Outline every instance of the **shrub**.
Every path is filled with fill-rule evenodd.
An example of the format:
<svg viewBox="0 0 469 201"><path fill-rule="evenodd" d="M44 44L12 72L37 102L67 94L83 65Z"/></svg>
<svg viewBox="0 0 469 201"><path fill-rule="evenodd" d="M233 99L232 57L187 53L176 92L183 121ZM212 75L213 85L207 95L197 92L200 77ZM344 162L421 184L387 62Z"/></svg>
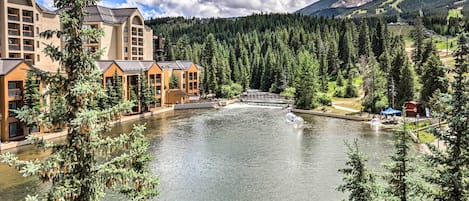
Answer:
<svg viewBox="0 0 469 201"><path fill-rule="evenodd" d="M332 106L332 98L329 94L325 93L317 93L316 100L315 102L319 103L321 105L328 106Z"/></svg>
<svg viewBox="0 0 469 201"><path fill-rule="evenodd" d="M295 97L296 89L293 87L288 87L284 89L283 92L280 93L280 96L287 98L292 99Z"/></svg>

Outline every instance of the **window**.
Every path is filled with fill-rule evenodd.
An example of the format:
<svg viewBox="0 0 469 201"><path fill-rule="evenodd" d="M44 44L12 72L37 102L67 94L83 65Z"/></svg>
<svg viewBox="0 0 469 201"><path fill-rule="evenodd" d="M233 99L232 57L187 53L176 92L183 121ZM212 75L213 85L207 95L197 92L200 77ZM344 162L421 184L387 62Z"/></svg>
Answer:
<svg viewBox="0 0 469 201"><path fill-rule="evenodd" d="M112 85L112 77L106 77L106 82L105 80L106 84L106 88L109 89Z"/></svg>
<svg viewBox="0 0 469 201"><path fill-rule="evenodd" d="M185 79L185 73L183 71L182 76L182 78Z"/></svg>
<svg viewBox="0 0 469 201"><path fill-rule="evenodd" d="M156 77L156 82L157 84L161 84L161 74L157 74Z"/></svg>
<svg viewBox="0 0 469 201"><path fill-rule="evenodd" d="M40 55L38 53L37 58L37 62L40 62Z"/></svg>
<svg viewBox="0 0 469 201"><path fill-rule="evenodd" d="M186 87L186 84L183 84L183 89L187 88Z"/></svg>
<svg viewBox="0 0 469 201"><path fill-rule="evenodd" d="M125 47L124 50L125 53L129 52L128 51L128 47Z"/></svg>
<svg viewBox="0 0 469 201"><path fill-rule="evenodd" d="M151 85L155 84L155 75L153 74L151 75L150 76L150 83Z"/></svg>
<svg viewBox="0 0 469 201"><path fill-rule="evenodd" d="M39 21L39 15L40 14L36 13L36 21Z"/></svg>
<svg viewBox="0 0 469 201"><path fill-rule="evenodd" d="M39 27L36 27L36 33L39 34L40 34Z"/></svg>
<svg viewBox="0 0 469 201"><path fill-rule="evenodd" d="M128 37L126 37L128 36L124 37L124 42L127 43L128 41Z"/></svg>
<svg viewBox="0 0 469 201"><path fill-rule="evenodd" d="M18 122L13 122L15 123L9 123L9 137L15 137L23 135L19 124Z"/></svg>
<svg viewBox="0 0 469 201"><path fill-rule="evenodd" d="M127 33L128 31L128 27L126 27L128 26L124 27L124 32Z"/></svg>
<svg viewBox="0 0 469 201"><path fill-rule="evenodd" d="M156 94L159 95L161 94L161 86L157 86L156 89Z"/></svg>
<svg viewBox="0 0 469 201"><path fill-rule="evenodd" d="M18 102L16 101L9 101L8 104L8 116L11 117L15 117L17 115L13 110L19 109L18 108Z"/></svg>
<svg viewBox="0 0 469 201"><path fill-rule="evenodd" d="M37 48L40 48L40 42L38 40L36 43Z"/></svg>
<svg viewBox="0 0 469 201"><path fill-rule="evenodd" d="M189 83L189 90L193 90L193 83Z"/></svg>

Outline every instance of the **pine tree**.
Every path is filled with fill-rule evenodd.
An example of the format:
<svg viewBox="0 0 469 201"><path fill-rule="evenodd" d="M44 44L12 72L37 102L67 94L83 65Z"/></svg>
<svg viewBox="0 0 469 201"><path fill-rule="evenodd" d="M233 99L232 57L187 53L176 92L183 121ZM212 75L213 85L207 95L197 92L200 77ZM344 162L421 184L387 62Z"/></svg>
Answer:
<svg viewBox="0 0 469 201"><path fill-rule="evenodd" d="M39 87L38 80L35 79L32 71L28 71L24 89L23 104L24 104L21 110L19 111L24 111L31 112L27 115L32 118L26 121L22 121L22 123L25 123L27 128L32 129L30 128L34 128L38 127L37 122L33 121L33 118L35 118L40 115L41 115L41 95L39 91Z"/></svg>
<svg viewBox="0 0 469 201"><path fill-rule="evenodd" d="M364 80L363 84L364 96L362 104L365 110L375 113L383 109L388 105L388 101L386 95L386 80L385 75L378 66L377 62L374 56L370 56L365 66L362 70L362 74L364 74Z"/></svg>
<svg viewBox="0 0 469 201"><path fill-rule="evenodd" d="M343 97L347 98L351 98L358 97L358 91L357 87L353 84L353 75L352 77L349 73L347 84L345 90L345 96Z"/></svg>
<svg viewBox="0 0 469 201"><path fill-rule="evenodd" d="M169 89L175 89L179 88L179 81L178 77L174 74L171 74L169 84Z"/></svg>
<svg viewBox="0 0 469 201"><path fill-rule="evenodd" d="M336 81L336 85L337 87L341 87L345 85L344 83L344 81L345 83L344 78L342 74L342 71L339 71L337 77Z"/></svg>
<svg viewBox="0 0 469 201"><path fill-rule="evenodd" d="M112 84L113 86L113 96L112 105L116 105L122 101L123 100L122 83L122 78L117 74L117 70L116 70L113 76Z"/></svg>
<svg viewBox="0 0 469 201"><path fill-rule="evenodd" d="M387 40L385 36L386 36L385 31L383 27L383 23L384 23L382 19L379 19L376 25L375 30L372 47L374 54L375 55L379 57L383 52L386 46L385 41L386 40Z"/></svg>
<svg viewBox="0 0 469 201"><path fill-rule="evenodd" d="M327 62L329 66L328 71L329 75L333 76L337 74L339 71L341 63L339 59L337 46L335 41L331 40L327 54Z"/></svg>
<svg viewBox="0 0 469 201"><path fill-rule="evenodd" d="M366 168L367 157L359 151L358 140L355 139L353 144L346 143L348 150L347 155L349 159L346 163L347 168L341 169L338 171L344 175L342 179L344 183L339 186L337 190L341 192L349 192L349 196L347 200L352 201L366 201L375 200L378 191L375 182L375 175L371 171Z"/></svg>
<svg viewBox="0 0 469 201"><path fill-rule="evenodd" d="M217 43L213 34L209 34L206 38L204 42L203 49L201 57L201 65L205 67L203 84L204 84L203 88L205 93L209 93L216 92L218 87L216 78L217 72L217 67L214 61L216 61Z"/></svg>
<svg viewBox="0 0 469 201"><path fill-rule="evenodd" d="M452 71L454 74L454 79L451 83L450 97L448 103L450 107L445 107L444 113L439 115L441 119L447 119L449 129L439 130L434 130L433 134L446 144L446 150L443 151L431 145L432 154L427 155L427 161L428 167L433 173L428 177L428 181L437 188L432 193L433 200L443 200L456 201L469 199L469 184L467 180L469 176L469 155L467 154L469 149L469 123L467 120L469 115L468 108L469 98L468 94L469 90L468 70L469 42L469 38L467 34L461 34L458 40L458 47L453 55L456 61L455 67Z"/></svg>
<svg viewBox="0 0 469 201"><path fill-rule="evenodd" d="M317 81L317 75L318 63L313 58L310 53L304 50L299 53L298 57L300 69L301 72L298 77L296 83L295 104L297 108L304 109L311 109L317 105L314 101L316 94L318 90Z"/></svg>
<svg viewBox="0 0 469 201"><path fill-rule="evenodd" d="M103 137L103 132L109 130L108 126L114 115L130 108L130 103L123 103L108 109L100 110L90 107L91 103L95 101L98 93L103 94L101 82L101 73L95 64L95 59L99 58L102 50L95 53L87 52L83 46L83 38L98 40L103 34L102 30L92 29L83 29L83 20L87 6L96 4L97 0L56 0L54 6L63 11L60 15L62 31L52 30L46 31L40 34L47 39L54 37L65 38L65 47L61 48L47 45L44 52L53 59L58 61L65 70L66 76L57 76L37 71L36 76L43 82L50 83L65 102L65 111L61 114L67 126L67 136L63 142L54 143L46 142L34 137L29 139L42 148L51 150L51 154L48 158L41 160L24 161L19 159L12 153L5 153L0 156L0 161L16 168L25 176L37 176L42 182L51 182L51 186L46 194L29 197L28 200L62 200L97 201L110 189L124 194L133 200L143 200L157 195L156 186L158 182L149 172L146 168L146 162L150 160L147 154L148 143L143 134L145 126L135 126L133 131L129 133L111 137ZM27 117L19 115L22 120L27 119ZM37 121L48 121L46 119Z"/></svg>
<svg viewBox="0 0 469 201"><path fill-rule="evenodd" d="M446 66L445 68L437 55L432 54L427 61L423 66L423 71L421 77L422 86L423 86L420 92L420 98L421 102L427 104L429 100L432 96L435 91L438 90L443 93L447 93L448 89L448 80L446 76L447 70Z"/></svg>
<svg viewBox="0 0 469 201"><path fill-rule="evenodd" d="M414 100L415 92L415 88L414 90L415 84L415 80L414 82L415 76L416 76L412 66L408 63L406 62L403 67L402 70L400 80L397 85L398 86L397 101L398 105L403 105L406 101L410 101Z"/></svg>
<svg viewBox="0 0 469 201"><path fill-rule="evenodd" d="M147 111L152 103L154 103L155 99L155 96L153 95L152 94L151 88L148 82L147 77L143 69L140 70L139 81L139 104L141 108L141 112Z"/></svg>
<svg viewBox="0 0 469 201"><path fill-rule="evenodd" d="M414 170L412 166L412 161L410 156L409 156L411 148L409 144L409 134L406 129L407 123L404 119L401 129L394 132L394 154L390 156L391 162L385 165L385 167L389 173L384 177L387 181L388 185L387 192L389 195L388 200L395 200L404 201L411 200L410 197L412 194L411 190L414 189L411 182L412 179L410 177Z"/></svg>
<svg viewBox="0 0 469 201"><path fill-rule="evenodd" d="M369 29L365 18L362 18L361 24L360 25L360 29L358 43L358 56L362 56L369 57L370 51L371 51L369 33Z"/></svg>
<svg viewBox="0 0 469 201"><path fill-rule="evenodd" d="M412 55L412 59L416 67L417 67L416 71L419 75L421 72L421 65L422 65L424 41L425 37L424 34L425 28L421 17L417 17L415 28L413 35L414 41L414 48L415 48Z"/></svg>

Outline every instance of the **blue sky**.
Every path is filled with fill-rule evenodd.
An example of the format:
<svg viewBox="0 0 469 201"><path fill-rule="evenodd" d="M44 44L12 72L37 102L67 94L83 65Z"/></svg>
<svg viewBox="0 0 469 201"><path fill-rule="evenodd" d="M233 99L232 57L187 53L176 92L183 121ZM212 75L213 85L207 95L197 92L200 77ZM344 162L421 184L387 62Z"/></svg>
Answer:
<svg viewBox="0 0 469 201"><path fill-rule="evenodd" d="M190 17L194 16L199 17L228 17L249 15L253 13L266 12L284 13L293 12L310 4L318 0L104 0L99 4L109 7L138 7L146 18L164 16L183 16ZM53 0L36 0L42 5L51 8Z"/></svg>

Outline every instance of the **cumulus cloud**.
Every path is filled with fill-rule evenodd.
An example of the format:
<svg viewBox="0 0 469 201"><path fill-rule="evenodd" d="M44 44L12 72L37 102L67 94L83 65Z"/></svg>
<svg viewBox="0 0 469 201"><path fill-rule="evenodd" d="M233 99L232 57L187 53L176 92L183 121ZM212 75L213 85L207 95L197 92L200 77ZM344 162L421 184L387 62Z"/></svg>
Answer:
<svg viewBox="0 0 469 201"><path fill-rule="evenodd" d="M110 6L112 5L118 7L138 7L142 10L145 17L165 16L212 17L224 17L243 16L261 12L274 13L284 13L293 12L310 4L318 0L126 0L121 3L112 3L113 0L105 0L103 4Z"/></svg>

